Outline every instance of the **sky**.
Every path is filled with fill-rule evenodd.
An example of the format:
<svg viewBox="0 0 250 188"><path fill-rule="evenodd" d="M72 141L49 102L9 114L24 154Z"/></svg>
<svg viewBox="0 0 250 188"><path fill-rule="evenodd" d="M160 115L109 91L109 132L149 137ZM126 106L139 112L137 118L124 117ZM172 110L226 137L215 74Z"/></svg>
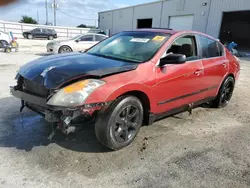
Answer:
<svg viewBox="0 0 250 188"><path fill-rule="evenodd" d="M55 0L58 5L58 10L56 11L57 17L56 21L58 26L76 26L81 24L92 25L97 25L98 13L99 12L123 7L151 2L157 0ZM20 0L15 3L5 6L0 7L0 20L9 21L20 21L22 15L30 16L39 21L40 24L44 24L46 21L45 0ZM53 15L53 11L51 7L53 0L48 0L49 7L48 10L48 21L52 23L54 19Z"/></svg>

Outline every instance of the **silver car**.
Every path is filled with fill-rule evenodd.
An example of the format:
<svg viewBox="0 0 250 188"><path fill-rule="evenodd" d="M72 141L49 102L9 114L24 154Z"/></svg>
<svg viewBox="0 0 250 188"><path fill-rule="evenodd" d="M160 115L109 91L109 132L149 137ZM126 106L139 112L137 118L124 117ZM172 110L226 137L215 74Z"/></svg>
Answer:
<svg viewBox="0 0 250 188"><path fill-rule="evenodd" d="M84 34L78 35L70 39L66 40L56 40L47 44L47 52L54 53L66 53L76 51L83 51L91 47L97 43L107 38L108 38L108 36L101 34L89 33Z"/></svg>

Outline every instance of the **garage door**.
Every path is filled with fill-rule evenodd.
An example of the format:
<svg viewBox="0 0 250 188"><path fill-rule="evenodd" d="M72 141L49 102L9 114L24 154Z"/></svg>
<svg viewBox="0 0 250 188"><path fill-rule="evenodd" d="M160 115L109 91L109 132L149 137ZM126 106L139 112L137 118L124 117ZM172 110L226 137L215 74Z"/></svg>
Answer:
<svg viewBox="0 0 250 188"><path fill-rule="evenodd" d="M169 26L171 29L178 30L192 30L193 22L193 15L188 15L184 16L174 16L170 17L170 22Z"/></svg>

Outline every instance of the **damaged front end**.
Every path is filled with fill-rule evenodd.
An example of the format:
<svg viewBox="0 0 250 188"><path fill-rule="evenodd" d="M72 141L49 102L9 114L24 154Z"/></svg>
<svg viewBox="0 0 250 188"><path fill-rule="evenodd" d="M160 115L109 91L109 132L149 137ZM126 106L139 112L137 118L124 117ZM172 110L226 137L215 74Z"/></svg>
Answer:
<svg viewBox="0 0 250 188"><path fill-rule="evenodd" d="M80 81L74 83L59 89L48 89L44 86L36 83L25 78L20 75L16 77L17 81L17 85L9 89L12 95L22 100L20 112L25 107L43 116L47 121L52 123L58 127L63 133L68 134L76 131L81 128L84 122L92 120L95 116L96 112L106 106L107 107L110 102L102 102L89 104L85 104L86 100L93 91L99 87L100 87L106 83L102 80L96 79L87 79Z"/></svg>

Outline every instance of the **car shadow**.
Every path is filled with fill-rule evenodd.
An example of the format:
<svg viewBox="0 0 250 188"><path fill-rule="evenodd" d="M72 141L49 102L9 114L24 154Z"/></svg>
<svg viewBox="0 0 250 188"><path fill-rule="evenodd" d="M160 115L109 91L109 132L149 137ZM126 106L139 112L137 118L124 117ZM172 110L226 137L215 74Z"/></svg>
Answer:
<svg viewBox="0 0 250 188"><path fill-rule="evenodd" d="M49 52L45 53L47 52L43 53L37 53L34 55L43 56L49 56L54 54L51 53L47 53Z"/></svg>
<svg viewBox="0 0 250 188"><path fill-rule="evenodd" d="M14 147L18 149L27 151L31 151L33 147L42 146L47 146L53 143L58 145L66 149L81 152L89 152L93 153L104 152L109 152L110 150L100 144L97 139L94 132L94 124L87 124L83 126L82 131L77 133L65 136L58 130L55 134L51 141L48 138L52 131L52 125L46 122L43 117L25 108L21 114L19 111L21 105L20 100L13 97L9 97L0 99L0 103L1 107L0 112L0 147Z"/></svg>

